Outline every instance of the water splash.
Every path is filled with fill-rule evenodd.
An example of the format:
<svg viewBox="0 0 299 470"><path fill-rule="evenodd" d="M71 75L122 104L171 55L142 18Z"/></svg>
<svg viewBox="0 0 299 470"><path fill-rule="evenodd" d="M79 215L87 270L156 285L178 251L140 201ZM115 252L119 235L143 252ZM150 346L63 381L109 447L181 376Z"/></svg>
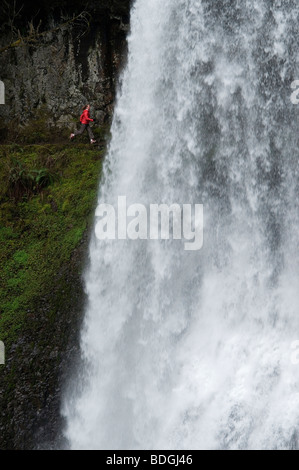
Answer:
<svg viewBox="0 0 299 470"><path fill-rule="evenodd" d="M129 203L203 203L205 212L205 245L199 253L186 253L177 242L92 241L90 248L90 267L86 277L86 287L89 299L81 341L82 369L77 379L78 388L66 396L63 412L67 419L66 437L73 449L270 449L297 448L299 381L299 369L291 363L291 342L299 338L299 303L298 120L297 108L290 102L291 82L299 77L297 48L299 7L296 1L239 0L136 0L132 12L128 62L112 125L112 138L99 195L99 202L115 204L119 195L126 195Z"/></svg>

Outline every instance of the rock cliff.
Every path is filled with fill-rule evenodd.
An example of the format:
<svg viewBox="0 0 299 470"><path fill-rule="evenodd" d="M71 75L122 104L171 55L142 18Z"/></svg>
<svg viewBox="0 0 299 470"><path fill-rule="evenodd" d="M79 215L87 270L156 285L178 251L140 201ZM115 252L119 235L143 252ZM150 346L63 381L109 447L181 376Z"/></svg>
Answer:
<svg viewBox="0 0 299 470"><path fill-rule="evenodd" d="M48 446L58 446L59 437L63 424L59 414L61 393L78 351L78 338L85 302L82 272L86 263L89 234L96 196L102 158L105 152L106 136L113 110L116 88L126 57L126 39L129 28L129 0L95 0L84 2L80 0L40 1L38 11L32 0L16 0L14 10L7 11L0 5L0 78L5 83L7 104L0 106L0 142L11 145L0 145L0 174L4 182L0 190L0 240L2 244L0 287L0 339L6 343L6 364L0 366L0 449L29 449ZM97 117L97 139L100 147L89 149L81 143L68 144L66 131L76 125L81 108L86 102L91 102L93 115ZM55 183L40 193L14 201L8 189L11 183L22 183L23 165L30 169L56 174ZM61 131L65 142L61 148L45 145L50 135L61 136ZM58 232L51 239L53 230Z"/></svg>
<svg viewBox="0 0 299 470"><path fill-rule="evenodd" d="M4 137L18 125L24 125L42 114L49 126L72 128L78 120L82 106L89 102L92 106L92 112L100 124L109 122L113 109L116 84L126 57L126 38L129 27L129 0L115 1L98 0L85 3L76 1L50 2L50 7L43 0L37 13L33 8L30 1L20 4L21 12L15 11L16 19L7 19L14 14L10 11L4 11L7 22L3 20L0 39L0 79L4 82L6 91L6 106L0 106L1 136Z"/></svg>

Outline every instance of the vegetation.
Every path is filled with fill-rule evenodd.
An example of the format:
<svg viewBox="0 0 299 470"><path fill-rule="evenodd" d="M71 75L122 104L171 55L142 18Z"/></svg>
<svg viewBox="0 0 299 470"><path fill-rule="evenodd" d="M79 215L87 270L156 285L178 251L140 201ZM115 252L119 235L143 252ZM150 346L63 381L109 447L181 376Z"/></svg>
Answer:
<svg viewBox="0 0 299 470"><path fill-rule="evenodd" d="M3 183L0 189L0 241L1 245L0 258L1 269L0 280L0 340L5 342L6 348L13 343L21 329L30 327L30 312L35 311L43 298L48 295L54 280L61 269L69 261L73 251L78 246L91 219L96 199L98 183L104 151L82 144L70 145L6 145L0 147L0 178ZM54 305L48 312L49 317L56 314Z"/></svg>

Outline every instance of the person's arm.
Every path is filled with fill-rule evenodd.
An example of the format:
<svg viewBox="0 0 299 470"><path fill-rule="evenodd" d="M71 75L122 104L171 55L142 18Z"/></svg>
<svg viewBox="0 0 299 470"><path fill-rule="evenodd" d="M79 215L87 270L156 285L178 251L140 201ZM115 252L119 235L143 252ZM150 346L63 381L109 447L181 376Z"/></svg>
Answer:
<svg viewBox="0 0 299 470"><path fill-rule="evenodd" d="M93 122L93 119L90 118L90 115L88 110L85 110L84 113L87 120Z"/></svg>

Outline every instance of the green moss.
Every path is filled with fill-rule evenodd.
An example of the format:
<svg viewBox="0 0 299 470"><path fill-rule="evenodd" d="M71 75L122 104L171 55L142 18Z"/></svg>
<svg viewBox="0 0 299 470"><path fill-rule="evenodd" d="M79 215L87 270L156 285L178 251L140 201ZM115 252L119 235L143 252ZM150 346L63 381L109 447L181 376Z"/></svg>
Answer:
<svg viewBox="0 0 299 470"><path fill-rule="evenodd" d="M13 256L14 261L16 261L16 263L20 265L23 265L27 264L28 258L28 254L23 250L18 250L20 251L16 251Z"/></svg>
<svg viewBox="0 0 299 470"><path fill-rule="evenodd" d="M36 113L33 119L28 122L26 126L22 128L19 132L18 137L19 142L29 144L33 144L37 142L42 143L51 141L52 135L56 134L57 130L51 129L48 124L49 114L44 104Z"/></svg>
<svg viewBox="0 0 299 470"><path fill-rule="evenodd" d="M4 341L7 347L15 341L22 330L36 327L30 323L30 312L37 310L43 299L53 287L58 273L69 261L74 250L80 242L93 214L102 162L103 152L95 148L83 145L71 145L41 146L33 145L21 147L15 145L0 147L0 181L7 181L10 161L13 155L30 171L46 168L57 177L45 188L38 193L17 201L12 199L7 191L3 188L0 194L0 240L1 244L0 259L1 266L0 283L0 340ZM58 311L54 304L47 314L49 321L54 322Z"/></svg>

